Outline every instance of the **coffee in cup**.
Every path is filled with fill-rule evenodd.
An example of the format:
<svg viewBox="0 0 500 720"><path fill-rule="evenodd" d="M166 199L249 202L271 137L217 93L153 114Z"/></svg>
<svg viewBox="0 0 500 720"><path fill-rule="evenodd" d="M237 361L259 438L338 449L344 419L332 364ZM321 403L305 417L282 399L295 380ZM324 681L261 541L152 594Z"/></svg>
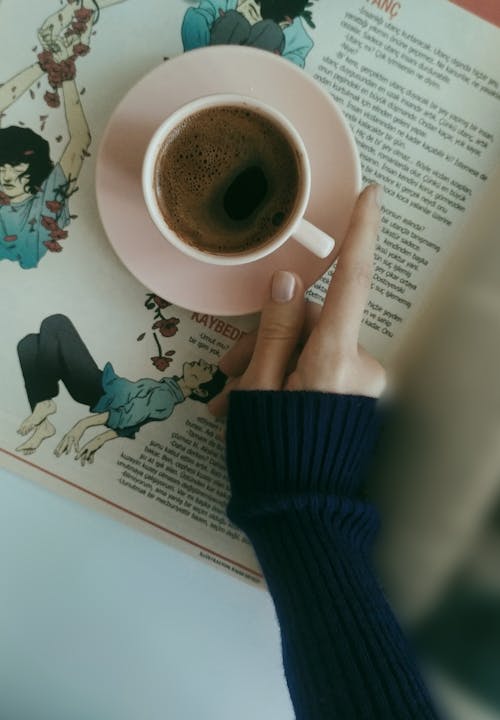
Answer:
<svg viewBox="0 0 500 720"><path fill-rule="evenodd" d="M219 254L247 253L272 241L288 223L297 203L300 178L300 167L294 148L280 127L260 112L243 106L220 105L202 109L183 119L165 139L158 152L154 172L154 187L158 206L166 223L183 241L204 252Z"/></svg>
<svg viewBox="0 0 500 720"><path fill-rule="evenodd" d="M233 265L257 260L276 250L292 236L318 256L325 257L333 250L334 240L306 221L304 217L310 194L311 174L306 150L298 132L281 113L256 100L236 95L215 95L193 101L175 112L159 128L150 142L144 159L142 176L143 192L150 216L164 237L185 254L198 260L221 265Z"/></svg>

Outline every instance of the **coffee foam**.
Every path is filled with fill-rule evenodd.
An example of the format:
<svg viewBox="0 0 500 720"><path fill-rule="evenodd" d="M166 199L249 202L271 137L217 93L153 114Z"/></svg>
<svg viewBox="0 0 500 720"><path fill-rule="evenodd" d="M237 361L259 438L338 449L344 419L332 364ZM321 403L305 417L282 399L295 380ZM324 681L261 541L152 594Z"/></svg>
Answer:
<svg viewBox="0 0 500 720"><path fill-rule="evenodd" d="M172 131L160 151L155 168L156 195L160 209L168 225L185 241L203 250L216 253L243 252L270 241L274 238L293 211L298 193L299 177L298 161L294 149L281 130L268 118L254 111L239 107L221 106L201 110L183 121ZM224 210L223 201L228 188L241 173L251 167L259 167L265 175L268 185L266 196L253 213L245 220L232 220Z"/></svg>

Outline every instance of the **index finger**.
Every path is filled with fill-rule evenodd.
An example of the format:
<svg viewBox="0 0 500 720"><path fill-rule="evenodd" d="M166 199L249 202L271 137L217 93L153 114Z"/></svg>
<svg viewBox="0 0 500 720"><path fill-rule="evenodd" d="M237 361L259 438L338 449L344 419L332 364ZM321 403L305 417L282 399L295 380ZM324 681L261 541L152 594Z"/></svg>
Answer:
<svg viewBox="0 0 500 720"><path fill-rule="evenodd" d="M349 230L342 246L337 265L324 305L318 325L318 330L337 345L349 345L357 347L361 323L371 285L374 252L380 221L380 212L383 190L380 185L369 185L360 195L354 209Z"/></svg>

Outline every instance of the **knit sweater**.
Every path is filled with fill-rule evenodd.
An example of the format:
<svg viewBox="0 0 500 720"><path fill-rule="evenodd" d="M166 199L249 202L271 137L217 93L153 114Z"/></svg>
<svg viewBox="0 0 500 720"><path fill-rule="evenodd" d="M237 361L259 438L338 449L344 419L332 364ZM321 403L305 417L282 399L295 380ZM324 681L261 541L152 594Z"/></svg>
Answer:
<svg viewBox="0 0 500 720"><path fill-rule="evenodd" d="M369 553L378 527L377 513L362 497L363 468L372 451L378 428L377 402L372 398L311 392L231 392L227 434L227 458L232 494L228 509L229 518L246 532L254 547L273 598L281 630L284 669L297 720L426 720L437 716L408 645L374 574Z"/></svg>

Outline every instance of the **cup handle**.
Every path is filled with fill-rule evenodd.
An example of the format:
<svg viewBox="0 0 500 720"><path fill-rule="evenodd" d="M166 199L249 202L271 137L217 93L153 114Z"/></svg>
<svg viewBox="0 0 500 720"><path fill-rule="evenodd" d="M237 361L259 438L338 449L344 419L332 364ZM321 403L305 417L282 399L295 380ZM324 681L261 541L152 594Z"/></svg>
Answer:
<svg viewBox="0 0 500 720"><path fill-rule="evenodd" d="M335 246L335 240L305 219L302 219L293 234L293 238L303 246L309 250L319 258L326 258L333 250Z"/></svg>

